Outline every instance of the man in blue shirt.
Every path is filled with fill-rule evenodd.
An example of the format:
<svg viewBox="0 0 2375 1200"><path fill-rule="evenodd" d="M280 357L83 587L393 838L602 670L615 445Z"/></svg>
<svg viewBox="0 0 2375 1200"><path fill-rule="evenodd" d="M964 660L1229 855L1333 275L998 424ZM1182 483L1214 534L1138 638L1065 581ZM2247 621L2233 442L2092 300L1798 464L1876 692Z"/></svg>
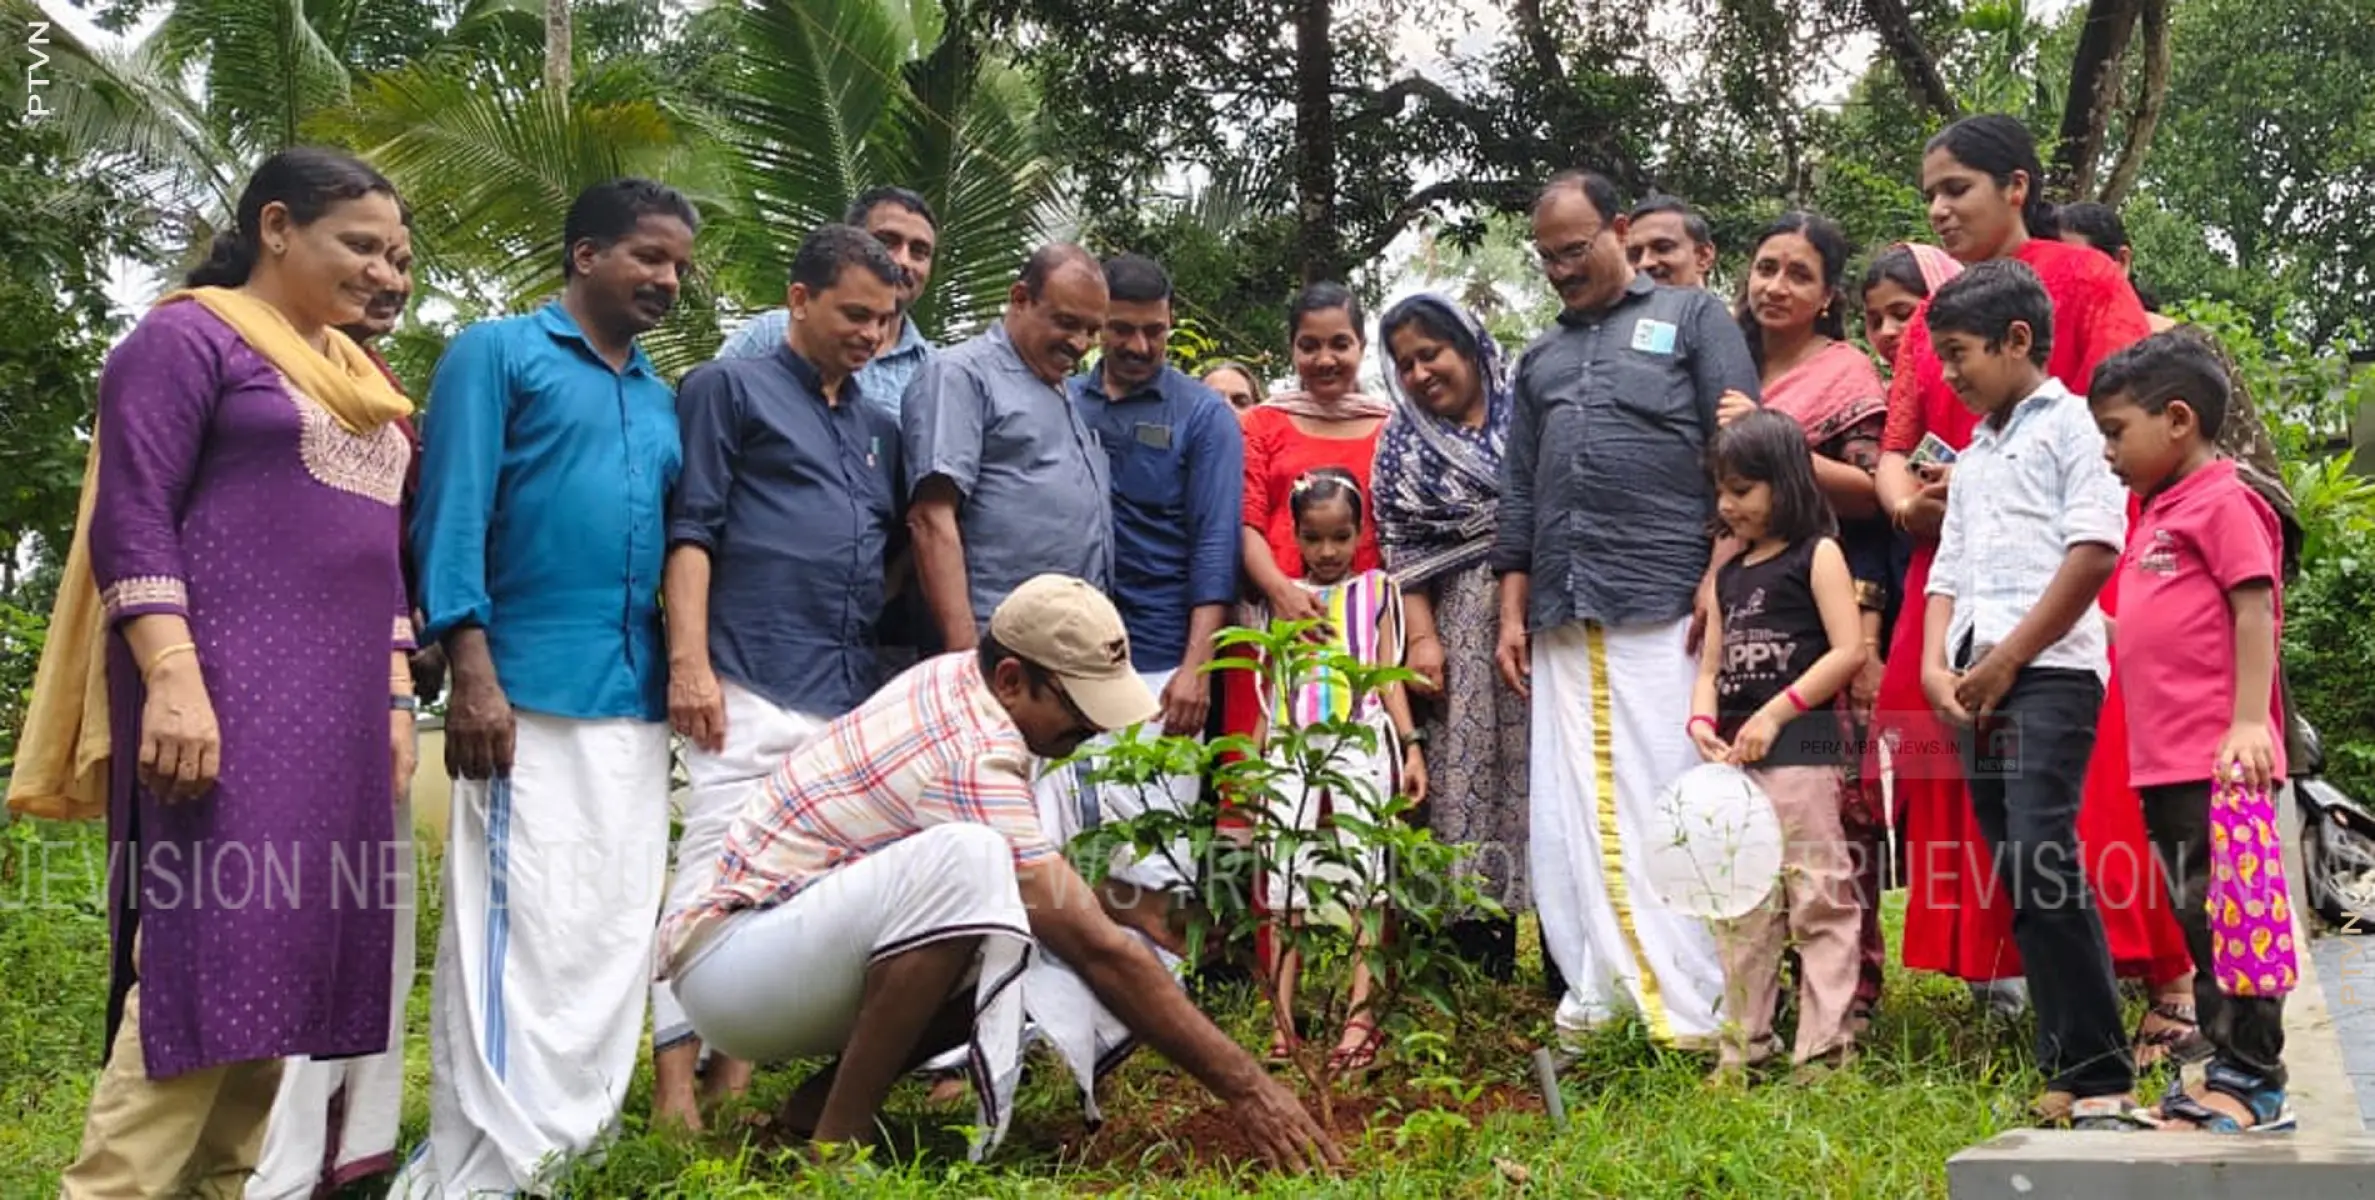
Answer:
<svg viewBox="0 0 2375 1200"><path fill-rule="evenodd" d="M1113 520L1114 570L1110 591L1130 636L1133 664L1162 702L1162 733L1199 737L1206 727L1210 680L1202 671L1237 593L1243 522L1243 443L1236 414L1219 394L1168 365L1167 348L1172 322L1172 283L1160 265L1140 255L1122 255L1102 264L1109 299L1097 367L1068 382L1073 408L1108 457ZM1094 811L1098 819L1131 818L1152 801L1179 808L1193 801L1198 780L1178 776L1167 791L1128 795L1111 786L1099 788ZM1092 815L1073 771L1043 776L1042 809L1068 830ZM1137 883L1159 888L1184 881L1185 853L1175 853L1176 862L1150 860L1130 870Z"/></svg>
<svg viewBox="0 0 2375 1200"><path fill-rule="evenodd" d="M885 412L897 423L906 388L934 350L909 314L929 284L938 238L936 215L921 195L905 187L871 187L857 197L844 215L845 224L861 228L881 244L905 275L897 289L896 333L856 376L867 403ZM785 342L790 322L789 308L778 307L760 311L724 342L717 355L719 359L771 357Z"/></svg>
<svg viewBox="0 0 2375 1200"><path fill-rule="evenodd" d="M929 283L937 247L937 220L924 197L907 188L884 186L865 190L849 206L843 222L860 228L882 245L903 273L897 292L898 310L881 349L855 375L864 403L887 414L894 427L898 424L905 391L934 350L909 314ZM879 624L878 652L886 675L902 670L929 652L938 639L934 624L920 593L913 562L902 549L890 567L890 595ZM788 308L772 308L756 315L722 345L717 359L773 357L785 343L790 322Z"/></svg>
<svg viewBox="0 0 2375 1200"><path fill-rule="evenodd" d="M1055 243L1032 254L1012 288L1002 321L971 341L935 354L911 385L901 413L904 466L911 492L908 518L922 590L946 651L974 649L980 627L1012 588L1041 573L1067 574L1108 590L1111 580L1113 531L1105 455L1076 414L1063 387L1106 321L1107 293L1099 263L1077 246Z"/></svg>
<svg viewBox="0 0 2375 1200"><path fill-rule="evenodd" d="M721 359L685 377L677 401L685 464L671 503L664 591L670 661L669 708L673 725L684 737L688 787L667 913L697 901L713 878L727 828L763 778L830 721L856 707L879 683L874 624L884 601L886 550L898 528L898 428L866 398L860 379L897 310L900 270L882 246L855 226L826 224L807 235L792 264L788 336L768 358ZM702 1048L668 983L655 983L654 1002L655 1121L701 1127L693 1077ZM706 1078L712 1096L736 1094L748 1085L749 1066L718 1055Z"/></svg>
<svg viewBox="0 0 2375 1200"><path fill-rule="evenodd" d="M444 642L454 671L445 750L455 781L447 846L448 883L433 995L431 1130L391 1194L453 1196L517 1192L602 1141L614 1126L638 1055L654 924L666 865L669 749L659 604L667 493L679 472L680 448L673 394L634 341L671 311L690 257L698 217L683 196L655 182L622 178L587 189L565 217L564 295L533 314L474 325L452 341L432 381L421 492L410 529L428 638Z"/></svg>

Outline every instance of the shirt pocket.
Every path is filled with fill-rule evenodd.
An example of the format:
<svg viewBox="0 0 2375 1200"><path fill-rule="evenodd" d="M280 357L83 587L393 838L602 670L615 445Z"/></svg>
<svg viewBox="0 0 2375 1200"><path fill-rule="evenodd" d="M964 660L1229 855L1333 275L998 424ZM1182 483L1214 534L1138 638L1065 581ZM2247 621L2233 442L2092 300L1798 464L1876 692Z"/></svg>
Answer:
<svg viewBox="0 0 2375 1200"><path fill-rule="evenodd" d="M1185 507L1183 463L1178 455L1139 444L1133 440L1125 445L1112 463L1114 492L1141 510L1166 516L1184 516Z"/></svg>

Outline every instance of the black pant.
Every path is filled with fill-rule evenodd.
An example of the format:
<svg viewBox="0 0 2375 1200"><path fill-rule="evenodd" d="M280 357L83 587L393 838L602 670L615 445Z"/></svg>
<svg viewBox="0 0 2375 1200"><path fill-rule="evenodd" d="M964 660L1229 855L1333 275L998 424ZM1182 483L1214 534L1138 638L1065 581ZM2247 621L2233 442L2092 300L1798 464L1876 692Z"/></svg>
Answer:
<svg viewBox="0 0 2375 1200"><path fill-rule="evenodd" d="M2205 781L2142 788L2145 819L2175 912L2196 967L2195 998L2200 1027L2221 1060L2280 1087L2286 1083L2282 997L2227 996L2216 980L2212 936L2205 904L2212 870L2209 807L2212 783Z"/></svg>
<svg viewBox="0 0 2375 1200"><path fill-rule="evenodd" d="M1978 824L1992 847L1997 881L2013 905L2012 933L2024 963L2037 1022L2036 1059L2053 1086L2080 1098L2121 1094L2133 1087L2133 1070L2106 935L2084 874L2075 825L2104 693L2102 683L2091 671L2032 667L2021 670L1992 716L1958 735Z"/></svg>

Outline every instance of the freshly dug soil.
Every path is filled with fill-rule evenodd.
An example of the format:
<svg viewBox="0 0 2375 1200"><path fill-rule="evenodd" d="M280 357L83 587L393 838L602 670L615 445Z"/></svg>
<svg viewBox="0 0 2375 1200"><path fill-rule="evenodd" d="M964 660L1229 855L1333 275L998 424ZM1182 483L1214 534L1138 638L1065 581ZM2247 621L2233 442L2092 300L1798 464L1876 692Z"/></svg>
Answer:
<svg viewBox="0 0 2375 1200"><path fill-rule="evenodd" d="M1107 1168L1181 1176L1200 1168L1227 1169L1261 1163L1259 1151L1225 1105L1212 1104L1206 1107L1109 1112L1103 1126L1094 1132L1078 1131L1051 1149L1065 1162L1092 1170ZM1504 1112L1542 1113L1542 1098L1530 1089L1507 1083L1489 1084L1472 1104L1451 1108L1439 1096L1419 1097L1363 1092L1339 1093L1334 1102L1339 1147L1348 1149L1368 1132L1391 1133L1410 1113L1430 1109L1456 1111L1479 1127L1493 1114ZM1305 1107L1318 1122L1319 1107L1306 1097Z"/></svg>

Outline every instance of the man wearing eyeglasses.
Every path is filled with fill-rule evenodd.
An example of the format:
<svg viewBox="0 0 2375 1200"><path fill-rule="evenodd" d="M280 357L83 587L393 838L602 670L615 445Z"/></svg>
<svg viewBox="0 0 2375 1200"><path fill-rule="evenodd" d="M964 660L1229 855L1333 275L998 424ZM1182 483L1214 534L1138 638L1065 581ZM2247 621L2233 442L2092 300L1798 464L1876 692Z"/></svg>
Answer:
<svg viewBox="0 0 2375 1200"><path fill-rule="evenodd" d="M1607 178L1580 170L1553 177L1535 204L1532 229L1546 276L1563 303L1558 323L1520 358L1493 565L1501 578L1500 671L1509 685L1533 699L1530 856L1546 952L1567 982L1556 1017L1562 1033L1576 1033L1635 1009L1662 1044L1708 1048L1717 1031L1723 977L1709 930L1639 886L1659 790L1698 761L1687 730L1697 663L1684 647L1694 593L1709 563L1714 496L1704 465L1720 398L1727 390L1758 396L1758 374L1741 332L1718 298L1703 289L1662 286L1627 262L1628 221Z"/></svg>

